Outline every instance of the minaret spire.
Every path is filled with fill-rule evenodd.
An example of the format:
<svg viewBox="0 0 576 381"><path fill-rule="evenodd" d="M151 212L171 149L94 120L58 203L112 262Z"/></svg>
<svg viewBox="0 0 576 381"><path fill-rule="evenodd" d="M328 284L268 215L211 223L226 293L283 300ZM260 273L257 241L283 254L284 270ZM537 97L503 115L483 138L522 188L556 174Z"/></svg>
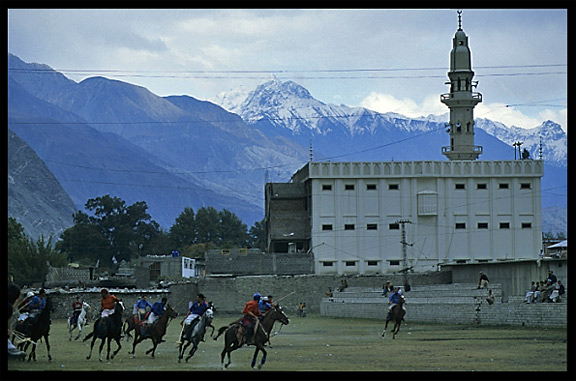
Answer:
<svg viewBox="0 0 576 381"><path fill-rule="evenodd" d="M449 93L441 95L441 100L450 110L450 146L442 147L442 152L449 160L475 160L483 151L482 147L474 145L474 121L473 110L477 103L482 102L482 94L472 91L478 82L472 80L474 76L471 60L471 54L468 42L468 37L462 29L461 10L458 10L458 29L453 39L453 47L450 53L450 69L448 73L450 89Z"/></svg>

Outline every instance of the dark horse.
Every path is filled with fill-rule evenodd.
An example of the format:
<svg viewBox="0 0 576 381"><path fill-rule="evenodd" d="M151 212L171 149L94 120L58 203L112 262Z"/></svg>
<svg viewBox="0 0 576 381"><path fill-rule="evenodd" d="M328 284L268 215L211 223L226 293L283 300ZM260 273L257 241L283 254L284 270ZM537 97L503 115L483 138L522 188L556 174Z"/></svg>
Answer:
<svg viewBox="0 0 576 381"><path fill-rule="evenodd" d="M254 329L254 335L252 341L256 347L251 366L255 368L258 353L262 350L263 354L261 362L258 366L259 369L264 365L267 356L267 352L264 348L265 343L269 340L269 336L275 322L278 321L285 325L289 324L289 319L284 313L279 305L275 305L274 307L264 313L261 319L256 325ZM227 368L231 362L230 353L239 348L246 343L246 338L242 331L243 329L238 321L230 325L222 327L218 330L218 335L213 339L216 340L225 331L225 345L221 355L221 362L224 368ZM228 362L224 365L224 360L227 354Z"/></svg>
<svg viewBox="0 0 576 381"><path fill-rule="evenodd" d="M211 324L213 317L213 307L210 302L210 306L200 318L198 322L194 325L190 324L185 326L181 333L180 340L178 362L180 363L183 357L185 351L191 343L193 346L185 360L187 362L194 354L198 348L200 341L202 341L207 327L212 327L212 335L214 332L214 328Z"/></svg>
<svg viewBox="0 0 576 381"><path fill-rule="evenodd" d="M48 355L48 361L52 360L50 352L49 335L51 321L50 318L50 314L53 309L51 299L47 297L45 306L40 313L36 316L31 324L27 337L29 338L17 346L17 347L25 352L30 344L33 344L31 351L28 358L28 362L32 359L36 362L36 347L40 339L44 338L46 344ZM19 330L16 326L16 330L21 333L25 333Z"/></svg>
<svg viewBox="0 0 576 381"><path fill-rule="evenodd" d="M406 311L403 309L404 299L403 297L399 297L399 302L394 309L391 314L392 315L390 319L387 318L384 329L382 333L382 337L385 337L389 321L394 320L394 326L392 330L393 336L392 338L394 339L399 330Z"/></svg>
<svg viewBox="0 0 576 381"><path fill-rule="evenodd" d="M102 351L105 341L107 341L107 360L113 359L116 354L120 351L121 347L120 341L122 328L122 315L124 311L124 306L121 300L116 303L114 314L105 318L99 317L94 324L93 331L84 338L83 341L87 341L88 339L92 338L90 349L87 359L90 360L94 344L97 338L101 338L101 343L99 349L99 361L102 361ZM117 350L110 357L110 346L112 340L115 340L118 346Z"/></svg>
<svg viewBox="0 0 576 381"><path fill-rule="evenodd" d="M136 345L146 339L151 339L153 343L153 347L146 352L147 355L151 353L151 357L154 358L156 347L163 341L162 339L166 332L169 321L179 315L168 303L164 312L160 318L151 327L147 327L146 331L142 334L140 325L135 326L135 334L132 351L128 353L134 355Z"/></svg>

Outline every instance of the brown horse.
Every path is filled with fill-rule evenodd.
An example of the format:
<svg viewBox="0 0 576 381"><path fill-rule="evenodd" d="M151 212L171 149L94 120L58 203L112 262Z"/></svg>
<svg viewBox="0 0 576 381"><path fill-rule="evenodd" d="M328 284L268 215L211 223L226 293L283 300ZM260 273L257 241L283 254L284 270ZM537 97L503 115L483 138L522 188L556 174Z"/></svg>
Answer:
<svg viewBox="0 0 576 381"><path fill-rule="evenodd" d="M252 341L256 347L251 365L255 369L258 352L263 351L263 356L258 368L262 367L266 361L267 353L264 347L265 343L269 340L269 336L275 322L278 321L285 325L289 324L289 320L278 304L265 313L255 327ZM221 355L221 361L223 368L227 368L231 362L230 353L239 348L246 343L246 338L243 332L243 328L239 322L235 322L228 326L221 327L218 331L218 335L213 339L216 340L225 331L225 345ZM225 365L224 361L227 354L228 361Z"/></svg>
<svg viewBox="0 0 576 381"><path fill-rule="evenodd" d="M48 355L48 361L52 360L50 352L49 335L51 321L50 318L50 314L53 308L51 298L47 297L46 300L46 304L42 311L34 318L29 319L34 319L30 326L29 331L24 333L20 331L18 326L14 329L20 333L20 335L24 334L28 339L19 344L18 348L24 351L26 351L29 345L33 343L31 351L28 357L28 362L32 359L36 362L36 348L40 339L43 338L46 344Z"/></svg>
<svg viewBox="0 0 576 381"><path fill-rule="evenodd" d="M114 312L111 316L103 318L101 316L94 324L93 331L86 336L83 340L83 342L92 338L90 345L90 352L86 358L88 361L91 357L94 344L97 338L101 339L101 343L99 349L99 361L102 362L102 350L105 342L107 342L107 360L113 359L116 354L120 351L121 347L120 338L121 340L122 322L122 315L125 309L122 300L116 303ZM110 356L111 344L112 339L116 342L118 348Z"/></svg>
<svg viewBox="0 0 576 381"><path fill-rule="evenodd" d="M391 319L394 321L394 326L392 330L393 336L392 338L394 339L399 330L406 311L403 308L404 301L404 297L401 296L399 299L399 303L395 307L390 320L386 320L385 327L382 333L382 337L385 337L388 324Z"/></svg>
<svg viewBox="0 0 576 381"><path fill-rule="evenodd" d="M152 326L148 328L146 332L142 334L140 325L135 327L135 334L132 351L128 353L135 356L135 349L136 345L146 339L151 339L153 343L153 347L146 352L147 355L151 353L151 357L154 358L156 347L157 349L158 344L162 342L162 339L166 333L167 327L170 320L178 316L178 314L168 303L164 312L157 322Z"/></svg>

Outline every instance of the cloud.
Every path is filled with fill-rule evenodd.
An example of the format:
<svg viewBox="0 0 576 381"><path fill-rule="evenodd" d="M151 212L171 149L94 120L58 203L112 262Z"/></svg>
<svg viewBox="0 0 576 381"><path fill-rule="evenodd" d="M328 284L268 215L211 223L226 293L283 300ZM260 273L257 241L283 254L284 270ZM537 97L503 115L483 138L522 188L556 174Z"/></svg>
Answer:
<svg viewBox="0 0 576 381"><path fill-rule="evenodd" d="M475 118L484 118L500 122L510 127L514 126L527 129L537 127L547 120L551 120L561 125L564 130L567 131L567 108L557 110L547 109L538 112L532 116L525 114L517 108L501 103L480 103L475 108ZM442 115L449 111L447 107L440 102L439 95L428 95L420 104L409 98L397 98L392 95L383 93L373 92L361 101L360 106L382 113L393 112L412 118L431 115Z"/></svg>
<svg viewBox="0 0 576 381"><path fill-rule="evenodd" d="M389 94L372 92L360 102L360 106L382 113L393 112L413 118L433 114L437 115L446 113L449 110L439 101L439 95L429 95L419 104L413 100L408 98L399 99Z"/></svg>

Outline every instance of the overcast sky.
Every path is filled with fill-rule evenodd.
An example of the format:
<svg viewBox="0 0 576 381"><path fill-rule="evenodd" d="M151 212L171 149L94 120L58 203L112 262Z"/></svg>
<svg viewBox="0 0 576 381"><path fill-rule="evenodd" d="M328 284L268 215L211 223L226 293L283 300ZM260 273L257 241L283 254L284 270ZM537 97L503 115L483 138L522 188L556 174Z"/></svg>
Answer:
<svg viewBox="0 0 576 381"><path fill-rule="evenodd" d="M99 75L143 86L159 96L186 94L200 99L213 99L218 93L241 86L250 89L273 75L283 80L293 80L307 88L315 98L327 103L363 106L382 112L394 111L411 117L448 112L439 100L440 94L450 91L446 85L452 39L458 27L458 17L454 9L272 10L198 10L194 9L112 10L10 9L8 13L8 50L25 61L46 64L76 81ZM562 9L547 10L515 9L463 9L462 26L469 39L478 92L483 93L483 102L476 107L475 116L498 120L508 125L531 128L548 119L558 122L567 130L567 11Z"/></svg>

